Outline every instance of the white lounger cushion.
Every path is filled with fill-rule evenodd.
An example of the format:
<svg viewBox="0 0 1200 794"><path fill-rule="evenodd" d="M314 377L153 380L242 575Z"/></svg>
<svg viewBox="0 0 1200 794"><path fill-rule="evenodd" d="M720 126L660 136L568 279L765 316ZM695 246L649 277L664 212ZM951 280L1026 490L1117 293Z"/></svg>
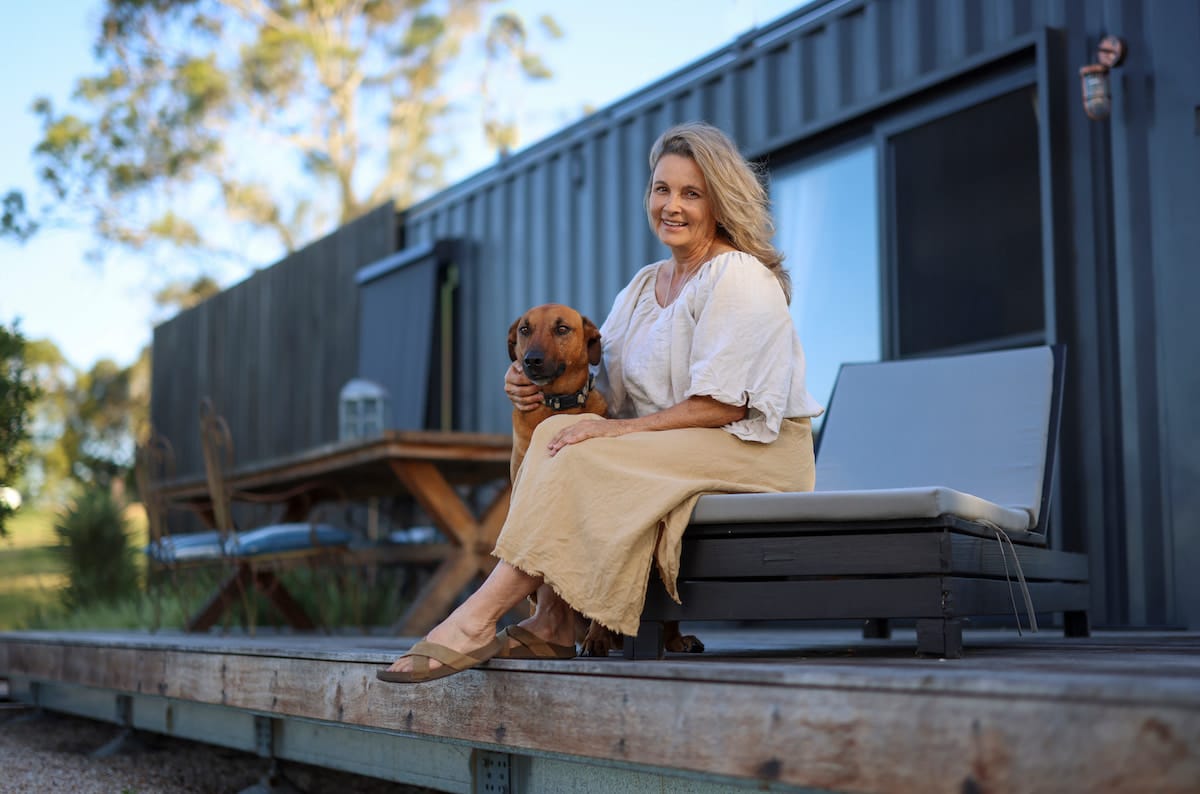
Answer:
<svg viewBox="0 0 1200 794"><path fill-rule="evenodd" d="M706 495L699 500L692 517L694 524L739 521L839 521L924 518L947 514L992 524L1009 531L1037 528L1041 504L1053 387L1053 353L1048 346L1006 351L842 366L825 424L816 463L816 490L812 493L782 494Z"/></svg>
<svg viewBox="0 0 1200 794"><path fill-rule="evenodd" d="M999 527L1006 531L1029 530L1033 525L1028 511L1002 507L972 495L942 487L927 487L856 491L836 491L801 493L733 494L707 494L699 499L691 518L691 524L798 522L852 522L936 517L950 515ZM855 529L855 524L847 524L847 529Z"/></svg>

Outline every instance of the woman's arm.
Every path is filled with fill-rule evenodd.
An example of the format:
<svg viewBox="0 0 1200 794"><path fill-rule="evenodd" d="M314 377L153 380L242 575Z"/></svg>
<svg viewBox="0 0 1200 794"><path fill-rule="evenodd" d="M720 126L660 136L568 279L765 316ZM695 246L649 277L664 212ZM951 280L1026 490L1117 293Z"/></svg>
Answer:
<svg viewBox="0 0 1200 794"><path fill-rule="evenodd" d="M634 432L663 430L696 427L718 428L744 418L748 412L748 407L730 405L706 396L693 396L665 410L639 417L626 419L597 419L578 422L559 432L548 444L549 455L553 456L564 446L597 437L614 437Z"/></svg>

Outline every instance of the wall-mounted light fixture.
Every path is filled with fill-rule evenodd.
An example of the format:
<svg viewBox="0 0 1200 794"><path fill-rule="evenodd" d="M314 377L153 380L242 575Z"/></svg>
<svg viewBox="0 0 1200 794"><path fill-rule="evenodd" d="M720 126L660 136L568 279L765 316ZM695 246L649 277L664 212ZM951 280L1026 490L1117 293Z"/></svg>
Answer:
<svg viewBox="0 0 1200 794"><path fill-rule="evenodd" d="M1111 112L1110 70L1121 63L1126 53L1124 42L1116 36L1105 36L1100 42L1097 53L1097 63L1082 67L1079 71L1081 83L1083 105L1088 117L1094 120L1103 120L1108 118Z"/></svg>

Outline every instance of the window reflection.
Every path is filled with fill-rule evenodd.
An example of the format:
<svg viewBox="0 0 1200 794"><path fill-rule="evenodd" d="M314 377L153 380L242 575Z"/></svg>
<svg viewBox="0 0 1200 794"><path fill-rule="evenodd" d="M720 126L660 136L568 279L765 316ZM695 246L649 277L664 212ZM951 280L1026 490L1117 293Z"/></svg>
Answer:
<svg viewBox="0 0 1200 794"><path fill-rule="evenodd" d="M826 406L840 365L845 362L874 361L881 359L878 226L875 148L869 144L771 170L771 192L777 231L774 244L782 251L793 282L791 313L806 352L808 391Z"/></svg>

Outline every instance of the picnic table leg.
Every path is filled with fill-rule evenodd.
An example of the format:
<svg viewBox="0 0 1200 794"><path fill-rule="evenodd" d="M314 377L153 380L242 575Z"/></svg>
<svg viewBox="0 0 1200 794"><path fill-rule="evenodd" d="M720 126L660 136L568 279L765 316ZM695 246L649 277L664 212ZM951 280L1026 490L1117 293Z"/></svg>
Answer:
<svg viewBox="0 0 1200 794"><path fill-rule="evenodd" d="M509 510L511 494L511 483L506 483L487 508L479 525L478 536L475 550L480 572L483 576L487 576L499 561L492 554L499 534Z"/></svg>
<svg viewBox="0 0 1200 794"><path fill-rule="evenodd" d="M245 589L253 587L261 592L278 610L290 627L300 630L314 630L316 626L312 619L286 588L275 572L268 570L253 570L247 563L238 563L236 571L224 581L208 602L187 621L185 632L204 632L216 624Z"/></svg>
<svg viewBox="0 0 1200 794"><path fill-rule="evenodd" d="M274 571L268 570L259 570L254 572L254 581L255 585L277 609L291 627L300 630L314 630L317 626L301 605L295 599L287 589Z"/></svg>
<svg viewBox="0 0 1200 794"><path fill-rule="evenodd" d="M395 633L405 636L421 636L449 614L458 595L475 577L478 572L478 563L474 555L464 550L456 549L441 563L433 576L417 596L406 612L393 627Z"/></svg>
<svg viewBox="0 0 1200 794"><path fill-rule="evenodd" d="M473 548L478 534L478 522L466 504L437 468L432 464L420 461L407 461L391 460L390 464L393 471L406 489L429 516L437 527L459 546L468 549Z"/></svg>
<svg viewBox="0 0 1200 794"><path fill-rule="evenodd" d="M239 562L234 573L227 578L205 605L188 620L184 628L188 632L203 632L211 628L237 599L244 588L252 584L252 575L249 566Z"/></svg>
<svg viewBox="0 0 1200 794"><path fill-rule="evenodd" d="M458 547L440 564L438 569L394 628L400 635L422 635L449 613L458 594L471 583L477 573L487 576L497 563L491 553L508 509L511 486L506 486L499 492L485 511L482 520L477 519L468 506L435 466L427 462L394 460L389 462L397 477L438 528Z"/></svg>

